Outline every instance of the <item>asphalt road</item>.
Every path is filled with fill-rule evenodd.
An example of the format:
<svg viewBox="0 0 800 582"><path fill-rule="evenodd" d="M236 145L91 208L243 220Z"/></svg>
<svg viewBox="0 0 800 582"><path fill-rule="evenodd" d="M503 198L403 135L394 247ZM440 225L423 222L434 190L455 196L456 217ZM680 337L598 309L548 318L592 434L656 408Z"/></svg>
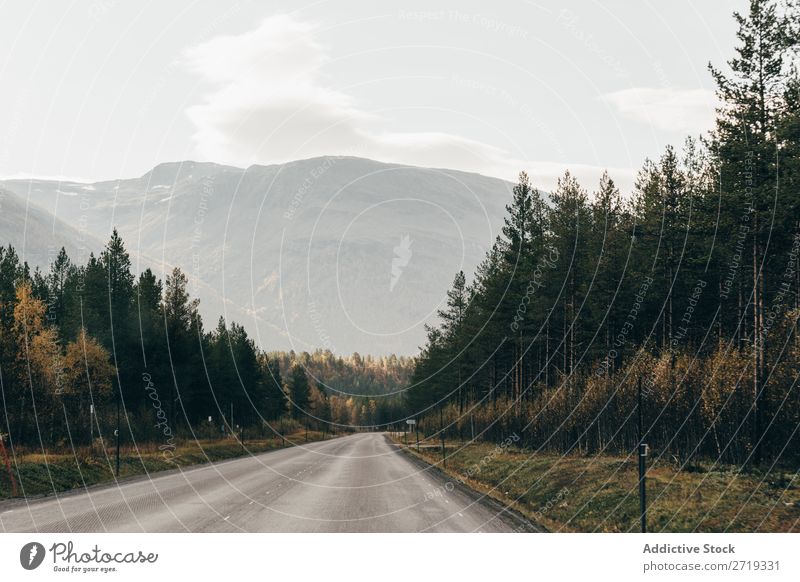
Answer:
<svg viewBox="0 0 800 582"><path fill-rule="evenodd" d="M358 532L504 532L530 529L529 525L502 511L500 507L448 481L439 473L408 457L380 433L363 433L183 470L45 498L0 502L0 531L33 532Z"/></svg>

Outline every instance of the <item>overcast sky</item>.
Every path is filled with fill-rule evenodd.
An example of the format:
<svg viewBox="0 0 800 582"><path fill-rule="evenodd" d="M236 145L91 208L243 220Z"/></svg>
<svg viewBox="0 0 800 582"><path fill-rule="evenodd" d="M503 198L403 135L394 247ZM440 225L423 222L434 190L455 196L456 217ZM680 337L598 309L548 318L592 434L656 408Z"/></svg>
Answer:
<svg viewBox="0 0 800 582"><path fill-rule="evenodd" d="M138 176L160 162L191 159L247 166L332 154L356 155L386 161L473 171L512 180L521 169L529 170L538 186L551 189L556 176L569 167L591 188L604 167L626 188L645 157L657 157L664 146L707 129L713 120L714 94L706 63L722 64L731 56L735 30L730 11L743 8L744 1L464 2L404 1L402 11L377 2L125 2L114 0L79 2L35 2L19 0L0 4L0 176L66 176L90 180Z"/></svg>

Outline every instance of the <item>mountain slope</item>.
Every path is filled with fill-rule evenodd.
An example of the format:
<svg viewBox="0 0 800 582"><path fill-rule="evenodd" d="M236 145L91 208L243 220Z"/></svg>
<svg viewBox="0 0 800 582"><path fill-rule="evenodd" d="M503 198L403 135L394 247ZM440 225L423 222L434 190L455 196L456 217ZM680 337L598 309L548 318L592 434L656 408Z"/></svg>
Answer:
<svg viewBox="0 0 800 582"><path fill-rule="evenodd" d="M86 232L82 232L59 219L49 212L33 204L26 204L25 199L6 189L0 188L0 246L12 245L22 261L26 261L33 267L38 266L43 269L48 268L62 246L74 260L84 262L91 251L96 251L100 244L97 240Z"/></svg>
<svg viewBox="0 0 800 582"><path fill-rule="evenodd" d="M88 232L103 241L116 225L133 255L139 258L138 269L153 266L161 276L175 264L189 273L195 295L201 298L202 312L207 319L221 314L243 323L261 345L269 349L307 349L320 347L343 353L353 352L414 354L424 338L423 323L434 317L457 270L472 272L498 233L512 185L500 180L458 171L419 168L348 157L324 157L270 166L255 166L245 169L206 163L188 162L161 164L140 178L84 184L23 180L0 183L7 190L29 193L32 201L69 224L85 224Z"/></svg>

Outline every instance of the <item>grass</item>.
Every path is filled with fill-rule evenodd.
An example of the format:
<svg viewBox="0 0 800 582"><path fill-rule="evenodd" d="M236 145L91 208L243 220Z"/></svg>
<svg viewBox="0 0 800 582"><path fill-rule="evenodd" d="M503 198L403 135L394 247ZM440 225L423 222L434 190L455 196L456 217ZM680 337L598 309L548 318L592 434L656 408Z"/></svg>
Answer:
<svg viewBox="0 0 800 582"><path fill-rule="evenodd" d="M11 463L18 486L18 496L32 496L59 492L114 481L115 450L110 446L105 452L97 449L93 455L87 446L75 450L43 453L32 451L18 451ZM304 431L286 435L286 445L279 439L246 440L244 447L238 440L230 439L193 441L195 440L178 441L173 456L165 455L156 444L149 443L123 447L120 456L120 479L129 477L238 457L303 444L306 436ZM0 458L0 499L12 498L12 484ZM308 431L308 442L323 440L322 432Z"/></svg>
<svg viewBox="0 0 800 582"><path fill-rule="evenodd" d="M446 468L442 467L441 450L437 447L422 448L419 453L414 446L404 447L405 451L437 466L453 477L519 511L550 531L617 532L639 531L638 467L637 457L595 456L565 456L521 450L513 446L503 447L485 443L463 444L448 442ZM680 470L671 462L659 461L647 471L648 529L653 532L787 532L800 530L800 476L796 473L741 473L736 467L695 464L691 470ZM402 437L394 437L402 445Z"/></svg>

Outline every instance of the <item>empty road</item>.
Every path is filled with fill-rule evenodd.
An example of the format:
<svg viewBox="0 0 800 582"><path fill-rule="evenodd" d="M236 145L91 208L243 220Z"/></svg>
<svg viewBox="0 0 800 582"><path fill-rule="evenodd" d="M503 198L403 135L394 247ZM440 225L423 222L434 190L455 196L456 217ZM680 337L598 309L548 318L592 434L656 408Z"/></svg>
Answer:
<svg viewBox="0 0 800 582"><path fill-rule="evenodd" d="M500 512L496 505L479 500L477 495L464 490L411 459L379 433L363 433L183 470L34 500L17 500L0 503L0 531L29 532L346 532L500 532L531 529L524 522Z"/></svg>

